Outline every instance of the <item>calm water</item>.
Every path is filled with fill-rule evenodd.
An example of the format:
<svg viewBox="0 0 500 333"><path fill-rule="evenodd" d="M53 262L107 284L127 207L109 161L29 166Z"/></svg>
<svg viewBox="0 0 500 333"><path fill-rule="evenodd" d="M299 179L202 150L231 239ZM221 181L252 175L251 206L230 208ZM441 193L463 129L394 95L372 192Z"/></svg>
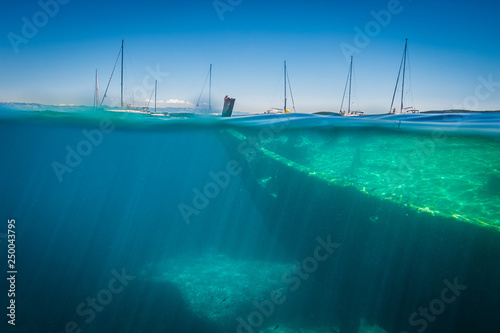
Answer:
<svg viewBox="0 0 500 333"><path fill-rule="evenodd" d="M9 284L2 278L2 332L341 332L495 332L500 325L500 114L446 114L399 116L369 116L361 118L305 115L270 115L227 119L196 117L172 119L106 112L69 113L1 111L0 238L4 272L7 276L7 220L16 220L16 327L7 324Z"/></svg>

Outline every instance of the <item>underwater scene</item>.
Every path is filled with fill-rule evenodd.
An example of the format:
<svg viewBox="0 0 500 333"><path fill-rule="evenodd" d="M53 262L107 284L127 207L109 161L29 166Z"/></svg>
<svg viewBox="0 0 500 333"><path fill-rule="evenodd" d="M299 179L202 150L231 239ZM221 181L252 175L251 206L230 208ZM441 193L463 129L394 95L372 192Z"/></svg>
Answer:
<svg viewBox="0 0 500 333"><path fill-rule="evenodd" d="M186 114L169 117L89 110L85 112L20 111L0 110L1 169L0 176L0 248L4 257L1 299L3 311L2 332L84 333L89 332L328 333L496 332L500 326L500 113L434 113L348 117L300 114L280 114L225 118ZM7 255L13 244L10 230L15 231L15 265L7 267Z"/></svg>

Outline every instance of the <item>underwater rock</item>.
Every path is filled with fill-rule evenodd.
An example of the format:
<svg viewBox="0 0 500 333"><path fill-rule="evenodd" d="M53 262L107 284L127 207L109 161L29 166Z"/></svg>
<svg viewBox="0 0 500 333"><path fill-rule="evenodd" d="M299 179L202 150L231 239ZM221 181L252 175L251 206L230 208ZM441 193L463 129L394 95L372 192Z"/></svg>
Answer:
<svg viewBox="0 0 500 333"><path fill-rule="evenodd" d="M201 319L212 321L224 329L234 329L238 325L237 318L242 317L246 318L249 313L256 310L256 304L269 298L274 291L286 292L286 285L282 279L283 274L293 268L292 262L287 264L264 261L255 261L237 260L224 255L205 255L200 257L180 257L171 259L164 262L152 269L152 265L148 265L143 272L157 282L161 281L172 284L178 288L190 311ZM154 271L153 275L147 271ZM264 322L262 329L266 326Z"/></svg>

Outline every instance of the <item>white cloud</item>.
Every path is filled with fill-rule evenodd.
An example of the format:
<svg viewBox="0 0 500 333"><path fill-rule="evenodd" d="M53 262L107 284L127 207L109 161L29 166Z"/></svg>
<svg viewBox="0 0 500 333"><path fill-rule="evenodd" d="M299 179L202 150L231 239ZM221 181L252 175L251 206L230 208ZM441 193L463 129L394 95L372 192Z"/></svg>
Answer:
<svg viewBox="0 0 500 333"><path fill-rule="evenodd" d="M193 103L186 101L178 99L170 99L166 100L157 100L157 105L165 106L180 107L193 107L194 105ZM153 102L154 104L154 100L152 100L146 99L146 102Z"/></svg>
<svg viewBox="0 0 500 333"><path fill-rule="evenodd" d="M193 106L194 104L187 101L176 99L168 99L166 102L166 104L182 104L188 106Z"/></svg>

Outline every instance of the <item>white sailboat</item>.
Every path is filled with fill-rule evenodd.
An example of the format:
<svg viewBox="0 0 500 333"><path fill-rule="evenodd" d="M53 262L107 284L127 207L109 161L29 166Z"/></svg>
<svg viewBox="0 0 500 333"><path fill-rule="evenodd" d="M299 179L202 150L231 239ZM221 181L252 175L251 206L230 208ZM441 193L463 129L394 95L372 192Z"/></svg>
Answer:
<svg viewBox="0 0 500 333"><path fill-rule="evenodd" d="M170 116L168 112L166 113L158 113L157 110L157 80L155 80L155 86L153 91L155 96L154 101L154 111L150 111L149 114L152 116L165 116L169 117ZM151 99L152 95L148 101L147 109L148 108L149 110L149 105L151 101Z"/></svg>
<svg viewBox="0 0 500 333"><path fill-rule="evenodd" d="M389 113L392 114L396 114L396 107L394 107L394 102L396 94L398 89L399 81L402 72L401 96L401 102L399 112L399 114L414 114L421 113L412 106L407 106L409 107L404 106L405 82L406 73L407 69L407 44L408 40L406 37L405 42L405 46L404 51L399 70L397 78L394 92Z"/></svg>
<svg viewBox="0 0 500 333"><path fill-rule="evenodd" d="M124 74L123 76L124 60L124 40L122 40L121 48L110 78L103 97L101 102L99 106L101 108L105 99L107 96L107 92L117 64L119 58L121 57L121 86L120 105L120 109L111 109L106 111L122 112L135 113L139 113L150 114L148 106L134 106L130 104L124 104L123 83Z"/></svg>
<svg viewBox="0 0 500 333"><path fill-rule="evenodd" d="M353 56L351 56L350 66L349 69L343 96L340 109L340 114L343 116L360 116L364 115L364 112L351 110L351 93L352 83L353 61ZM343 106L346 94L347 88L348 87L349 87L348 94L348 102L347 111L343 110Z"/></svg>
<svg viewBox="0 0 500 333"><path fill-rule="evenodd" d="M287 71L286 61L284 61L284 104L283 109L273 107L265 111L264 114L279 114L290 113L290 112L287 108L287 81L290 90L290 94L292 99L292 103L295 114L297 112L296 111L290 84L289 77Z"/></svg>
<svg viewBox="0 0 500 333"><path fill-rule="evenodd" d="M209 71L208 73L205 81L198 99L193 112L194 114L199 107L200 109L200 113L203 109L200 106L200 102L204 92L206 86L207 80L209 83L208 104L208 112L206 112L210 115L218 115L218 113L213 113L212 110L211 105L212 85L212 64L210 64Z"/></svg>

